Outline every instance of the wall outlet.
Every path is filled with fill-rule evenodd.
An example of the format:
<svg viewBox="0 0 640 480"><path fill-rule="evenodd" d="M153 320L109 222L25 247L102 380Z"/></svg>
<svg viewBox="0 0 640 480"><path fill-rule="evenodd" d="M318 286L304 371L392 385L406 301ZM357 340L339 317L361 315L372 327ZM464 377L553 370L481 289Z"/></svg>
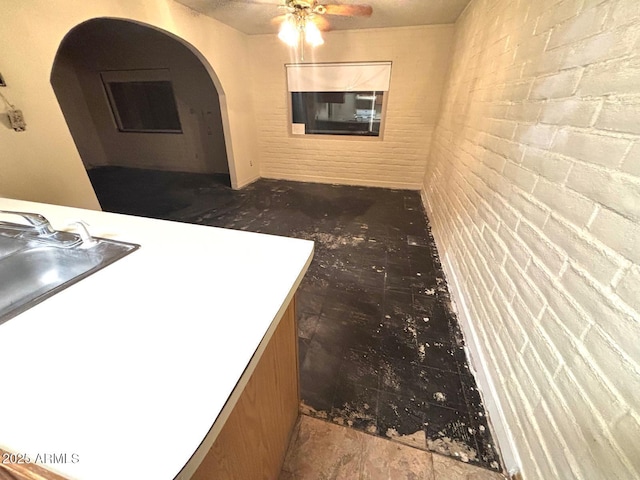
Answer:
<svg viewBox="0 0 640 480"><path fill-rule="evenodd" d="M22 112L23 111L19 110L12 109L8 111L8 115L10 122L11 127L17 132L26 131L26 123Z"/></svg>

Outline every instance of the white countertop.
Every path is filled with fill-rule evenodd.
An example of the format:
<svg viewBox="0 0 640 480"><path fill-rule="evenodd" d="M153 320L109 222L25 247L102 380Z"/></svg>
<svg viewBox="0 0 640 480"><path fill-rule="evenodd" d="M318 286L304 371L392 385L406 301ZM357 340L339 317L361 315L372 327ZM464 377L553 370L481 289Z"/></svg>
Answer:
<svg viewBox="0 0 640 480"><path fill-rule="evenodd" d="M302 240L12 200L0 198L0 209L42 213L58 231L64 229L70 222L80 219L88 222L91 235L140 244L142 248L0 325L0 364L3 368L0 395L0 448L31 457L66 454L66 463L47 463L41 465L70 478L90 480L124 478L173 479L187 462L213 424L272 322L279 319L306 271L313 254L313 242Z"/></svg>

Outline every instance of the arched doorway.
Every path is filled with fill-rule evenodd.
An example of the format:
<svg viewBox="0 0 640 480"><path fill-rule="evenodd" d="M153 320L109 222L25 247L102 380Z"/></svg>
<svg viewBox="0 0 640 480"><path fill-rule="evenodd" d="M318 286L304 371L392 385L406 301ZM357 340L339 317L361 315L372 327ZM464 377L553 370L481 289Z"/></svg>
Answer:
<svg viewBox="0 0 640 480"><path fill-rule="evenodd" d="M223 93L213 80L211 66L205 65L193 47L177 37L153 27L122 19L96 18L74 27L61 42L51 73L51 83L84 165L93 181L93 172L109 169L125 169L214 175L228 184L230 172L220 99ZM94 182L94 188L101 203L100 194Z"/></svg>

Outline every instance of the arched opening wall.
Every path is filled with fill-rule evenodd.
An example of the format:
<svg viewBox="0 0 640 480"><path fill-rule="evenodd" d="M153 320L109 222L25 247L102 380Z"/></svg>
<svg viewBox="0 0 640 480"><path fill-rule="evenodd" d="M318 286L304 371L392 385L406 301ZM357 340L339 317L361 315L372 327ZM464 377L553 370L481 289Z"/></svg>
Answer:
<svg viewBox="0 0 640 480"><path fill-rule="evenodd" d="M78 25L97 18L109 18L130 21L157 29L177 39L200 59L219 93L225 145L232 185L238 189L258 178L259 174L254 110L251 91L250 60L247 51L245 35L208 17L201 15L171 0L142 0L133 3L102 0L78 3L72 0L60 0L56 2L37 1L26 4L9 3L3 11L4 27L0 27L0 40L12 47L3 52L2 74L8 84L1 92L23 113L28 126L25 132L14 132L0 114L0 196L88 208L100 208L50 81L54 61L65 36ZM15 37L16 28L23 32L18 42Z"/></svg>
<svg viewBox="0 0 640 480"><path fill-rule="evenodd" d="M85 22L73 29L62 42L52 70L51 82L76 145L86 168L112 166L200 173L229 174L229 168L218 91L202 62L179 40L156 29L125 20L100 18ZM124 119L120 117L110 87L117 93ZM162 130L169 123L173 131Z"/></svg>

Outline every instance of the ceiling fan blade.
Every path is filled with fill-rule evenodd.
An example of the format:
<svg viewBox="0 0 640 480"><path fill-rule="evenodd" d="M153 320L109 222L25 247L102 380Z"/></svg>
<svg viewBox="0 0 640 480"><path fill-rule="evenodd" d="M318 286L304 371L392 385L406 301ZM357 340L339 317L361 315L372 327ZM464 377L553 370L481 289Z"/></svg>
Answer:
<svg viewBox="0 0 640 480"><path fill-rule="evenodd" d="M329 21L325 18L319 15L313 15L312 20L316 25L320 31L329 31L331 30Z"/></svg>
<svg viewBox="0 0 640 480"><path fill-rule="evenodd" d="M325 14L331 15L348 16L372 16L373 8L369 5L364 4L346 5L329 4L324 6L326 10Z"/></svg>
<svg viewBox="0 0 640 480"><path fill-rule="evenodd" d="M272 25L278 26L287 19L287 14L282 14L284 15L279 15L275 17L273 17L270 21Z"/></svg>

